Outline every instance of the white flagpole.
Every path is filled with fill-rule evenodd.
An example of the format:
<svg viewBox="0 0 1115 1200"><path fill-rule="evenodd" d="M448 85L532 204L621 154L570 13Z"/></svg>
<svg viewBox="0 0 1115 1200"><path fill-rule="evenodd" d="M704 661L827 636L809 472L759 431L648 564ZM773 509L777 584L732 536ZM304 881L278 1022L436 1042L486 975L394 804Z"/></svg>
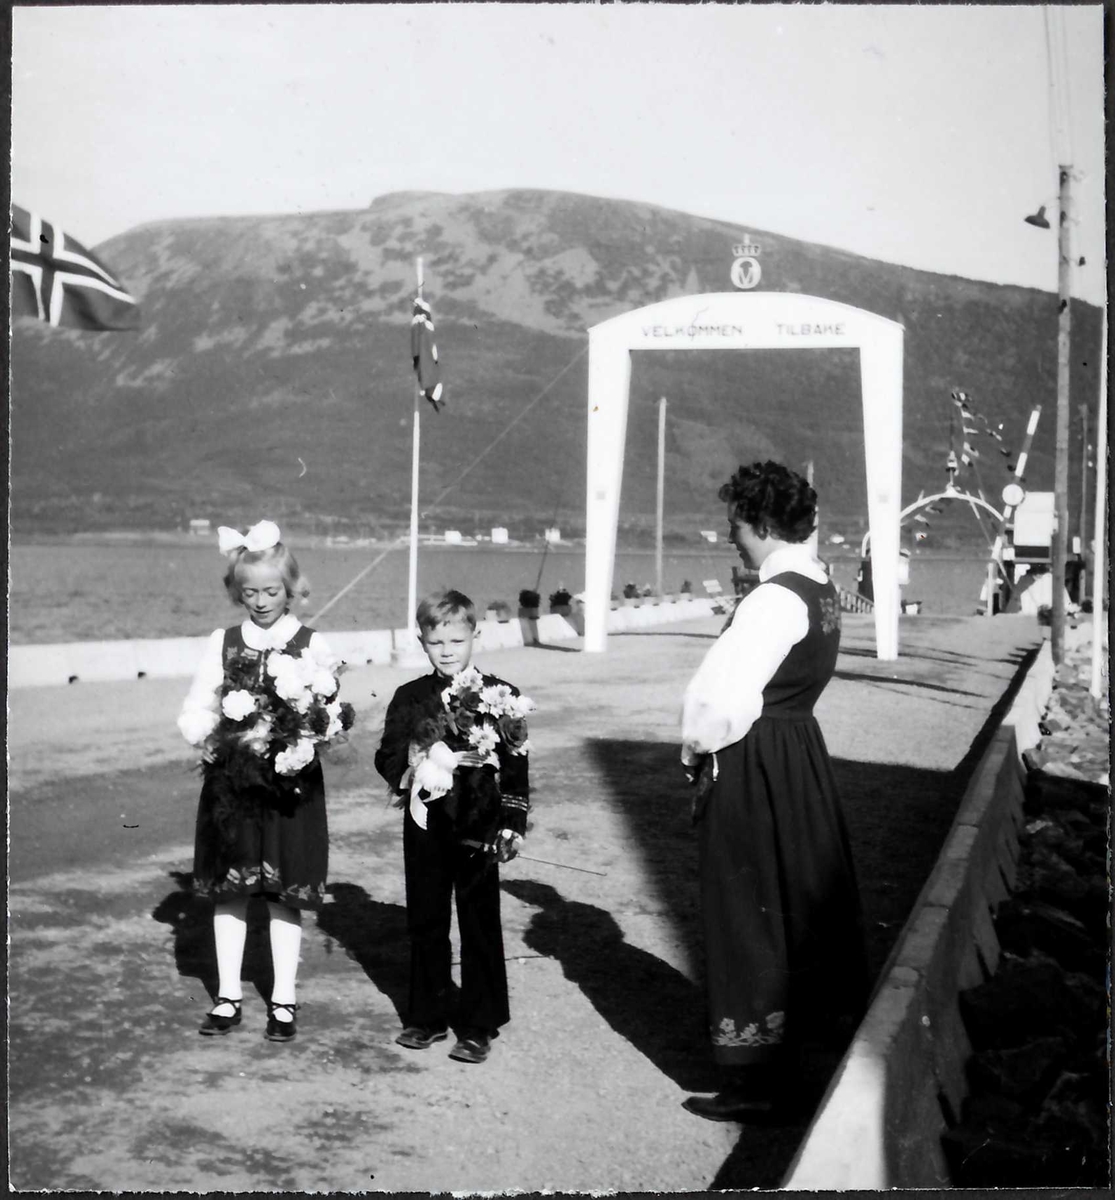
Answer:
<svg viewBox="0 0 1115 1200"><path fill-rule="evenodd" d="M420 385L416 382L415 388L413 422L411 500L410 538L408 576L408 605L404 628L416 631L418 530L420 421L420 404L421 392ZM416 259L417 291L418 297L422 298L423 278L422 257Z"/></svg>
<svg viewBox="0 0 1115 1200"><path fill-rule="evenodd" d="M1090 693L1097 700L1102 697L1103 652L1104 634L1107 625L1103 609L1106 578L1105 549L1105 523L1107 495L1107 317L1105 306L1103 318L1100 364L1098 424L1096 443L1096 480L1095 513L1093 526L1094 548L1092 583L1092 651Z"/></svg>
<svg viewBox="0 0 1115 1200"><path fill-rule="evenodd" d="M664 395L659 400L658 422L657 490L656 495L656 594L660 602L663 595L663 536L664 514L664 473L665 431L667 400Z"/></svg>

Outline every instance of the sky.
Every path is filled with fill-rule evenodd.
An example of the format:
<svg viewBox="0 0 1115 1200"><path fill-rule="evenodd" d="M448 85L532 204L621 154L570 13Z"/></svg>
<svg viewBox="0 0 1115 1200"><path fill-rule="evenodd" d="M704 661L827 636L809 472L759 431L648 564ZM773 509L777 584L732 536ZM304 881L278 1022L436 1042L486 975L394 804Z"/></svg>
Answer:
<svg viewBox="0 0 1115 1200"><path fill-rule="evenodd" d="M1104 297L1103 6L695 5L463 4L16 7L13 14L12 197L90 247L142 223L170 218L360 209L388 191L428 190L458 193L517 187L555 189L641 201L932 271L1057 291L1058 164L1072 164L1070 226L1074 295L1100 305ZM1048 232L1023 223L1041 204L1052 219Z"/></svg>

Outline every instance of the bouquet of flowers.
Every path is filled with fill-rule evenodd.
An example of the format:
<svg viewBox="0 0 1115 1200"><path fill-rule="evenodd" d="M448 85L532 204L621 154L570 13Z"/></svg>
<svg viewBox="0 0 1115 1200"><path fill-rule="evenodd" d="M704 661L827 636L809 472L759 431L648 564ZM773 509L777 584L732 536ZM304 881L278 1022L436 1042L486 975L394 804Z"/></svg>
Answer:
<svg viewBox="0 0 1115 1200"><path fill-rule="evenodd" d="M425 805L451 792L458 751L471 752L481 766L499 767L498 747L504 746L511 755L526 755L531 751L526 718L536 707L531 698L518 694L507 684L486 685L482 673L473 665L457 674L441 693L442 709L418 722L410 748L409 769L402 781L403 790L409 788L411 814L422 829L427 827ZM490 773L484 772L479 780L490 780Z"/></svg>
<svg viewBox="0 0 1115 1200"><path fill-rule="evenodd" d="M325 667L306 649L300 655L279 651L240 657L227 664L220 696L220 716L202 745L203 768L218 768L235 790L261 786L280 793L299 793L297 776L317 760L320 748L342 740L355 719L352 704L337 700L339 670Z"/></svg>

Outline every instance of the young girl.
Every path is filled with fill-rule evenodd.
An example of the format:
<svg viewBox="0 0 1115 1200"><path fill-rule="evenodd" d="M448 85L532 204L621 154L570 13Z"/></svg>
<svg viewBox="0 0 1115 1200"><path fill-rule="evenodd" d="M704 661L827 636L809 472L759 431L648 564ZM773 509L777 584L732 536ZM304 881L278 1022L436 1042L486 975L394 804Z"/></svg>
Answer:
<svg viewBox="0 0 1115 1200"><path fill-rule="evenodd" d="M278 526L263 520L242 536L228 527L219 528L220 550L231 559L223 580L227 593L249 615L241 624L212 633L177 722L188 743L203 748L203 783L197 817L193 879L195 891L214 900L214 932L219 980L218 995L198 1032L206 1036L224 1035L241 1022L241 969L246 937L248 898L258 894L266 898L274 978L265 1037L285 1042L295 1037L295 984L301 940L301 911L321 907L325 893L328 841L323 778L315 747L351 724L351 708L336 701L336 661L320 635L302 624L288 609L293 598L309 594L293 554L281 543ZM315 734L299 736L299 710L318 720ZM286 696L293 708L274 698Z"/></svg>

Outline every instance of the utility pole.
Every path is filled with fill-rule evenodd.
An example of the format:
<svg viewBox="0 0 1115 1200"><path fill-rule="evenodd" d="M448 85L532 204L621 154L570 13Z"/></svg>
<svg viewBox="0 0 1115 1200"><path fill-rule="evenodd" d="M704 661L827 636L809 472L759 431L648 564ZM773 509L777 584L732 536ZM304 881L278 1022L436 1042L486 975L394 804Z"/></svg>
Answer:
<svg viewBox="0 0 1115 1200"><path fill-rule="evenodd" d="M1086 594L1086 585L1088 568L1087 515L1088 473L1089 469L1089 446L1088 441L1089 427L1088 404L1080 404L1080 412L1082 429L1081 436L1082 441L1081 450L1082 461L1081 476L1080 512L1078 532L1080 545L1081 563L1078 588L1078 601L1082 602Z"/></svg>
<svg viewBox="0 0 1115 1200"><path fill-rule="evenodd" d="M1097 701L1102 698L1107 626L1104 607L1104 597L1106 577L1105 562L1105 528L1107 493L1107 315L1105 307L1103 318L1100 361L1096 457L1096 488L1094 522L1094 543L1092 583L1092 645L1090 693Z"/></svg>
<svg viewBox="0 0 1115 1200"><path fill-rule="evenodd" d="M663 531L664 509L664 473L665 431L667 400L664 396L659 400L658 421L657 488L656 511L656 594L660 599L664 593L663 584Z"/></svg>
<svg viewBox="0 0 1115 1200"><path fill-rule="evenodd" d="M1061 664L1064 656L1065 598L1065 583L1068 536L1069 435L1070 429L1069 380L1071 313L1070 186L1071 167L1062 164L1059 169L1058 302L1058 342L1056 434L1055 441L1055 522L1052 569L1052 612L1051 647L1054 664Z"/></svg>

